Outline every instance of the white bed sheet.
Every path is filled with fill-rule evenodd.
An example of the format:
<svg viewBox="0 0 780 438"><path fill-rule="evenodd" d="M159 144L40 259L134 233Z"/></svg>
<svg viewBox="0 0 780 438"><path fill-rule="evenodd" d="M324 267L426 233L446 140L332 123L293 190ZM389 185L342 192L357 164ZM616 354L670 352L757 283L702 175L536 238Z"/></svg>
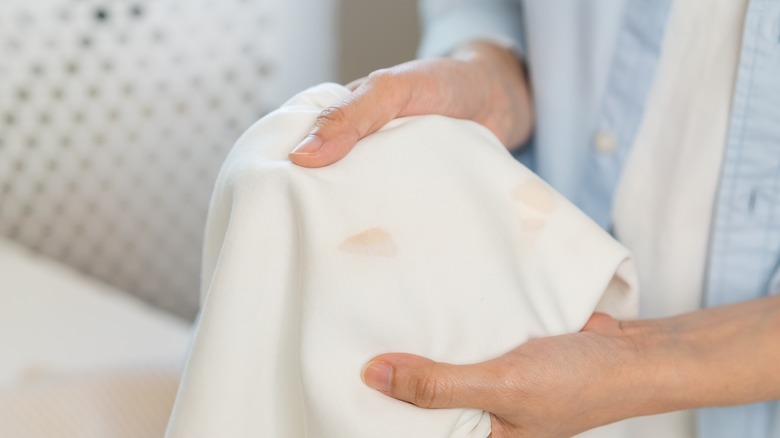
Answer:
<svg viewBox="0 0 780 438"><path fill-rule="evenodd" d="M190 337L189 323L152 307L108 285L98 282L52 260L39 257L16 243L0 238L0 351L0 392L19 387L33 380L149 366L178 369L184 360Z"/></svg>

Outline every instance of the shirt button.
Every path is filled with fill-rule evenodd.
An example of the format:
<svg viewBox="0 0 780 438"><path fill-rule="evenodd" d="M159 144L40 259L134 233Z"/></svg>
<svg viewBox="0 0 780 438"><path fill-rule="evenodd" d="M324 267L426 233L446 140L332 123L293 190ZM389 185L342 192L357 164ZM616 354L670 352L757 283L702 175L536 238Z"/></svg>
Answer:
<svg viewBox="0 0 780 438"><path fill-rule="evenodd" d="M607 131L600 131L596 136L594 141L595 147L597 151L603 154L608 154L613 152L617 147L617 141L615 137L611 132Z"/></svg>

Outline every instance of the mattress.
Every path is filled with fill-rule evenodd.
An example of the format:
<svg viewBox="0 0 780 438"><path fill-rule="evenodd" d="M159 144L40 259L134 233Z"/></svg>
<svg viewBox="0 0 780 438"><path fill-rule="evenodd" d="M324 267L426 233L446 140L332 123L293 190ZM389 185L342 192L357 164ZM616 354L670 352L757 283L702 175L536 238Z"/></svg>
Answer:
<svg viewBox="0 0 780 438"><path fill-rule="evenodd" d="M179 371L189 345L190 323L156 309L108 285L98 282L52 260L37 256L18 244L0 238L0 355L0 436L30 437L39 436L78 436L83 437L162 436L178 382Z"/></svg>

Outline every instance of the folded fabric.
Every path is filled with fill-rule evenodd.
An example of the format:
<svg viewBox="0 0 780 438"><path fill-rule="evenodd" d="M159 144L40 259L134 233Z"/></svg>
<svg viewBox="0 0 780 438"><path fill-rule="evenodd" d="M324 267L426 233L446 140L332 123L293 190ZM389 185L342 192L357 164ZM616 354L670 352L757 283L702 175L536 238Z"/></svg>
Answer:
<svg viewBox="0 0 780 438"><path fill-rule="evenodd" d="M398 119L358 143L348 157L326 168L310 169L291 165L286 154L308 133L319 111L350 95L345 87L327 83L301 93L251 127L237 143L222 167L210 208L204 253L202 309L195 339L168 429L167 437L487 437L490 432L490 415L475 409L426 410L389 398L362 385L360 371L370 357L385 352L409 352L452 363L471 363L497 357L533 337L578 331L595 309L626 319L635 315L637 299L636 282L628 251L526 168L514 160L492 133L475 123L435 115Z"/></svg>

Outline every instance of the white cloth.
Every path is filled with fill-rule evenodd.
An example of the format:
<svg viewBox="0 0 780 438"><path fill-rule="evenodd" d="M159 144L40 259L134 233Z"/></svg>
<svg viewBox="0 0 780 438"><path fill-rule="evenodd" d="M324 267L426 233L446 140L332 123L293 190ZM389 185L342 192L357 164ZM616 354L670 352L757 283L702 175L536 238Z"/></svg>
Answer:
<svg viewBox="0 0 780 438"><path fill-rule="evenodd" d="M714 200L727 134L731 98L737 70L746 0L685 0L674 2L667 27L662 57L646 113L617 191L614 214L615 234L634 254L643 292L639 313L645 318L661 317L697 310L701 304ZM664 436L670 438L696 436L693 411L636 419L628 422L625 436L635 438Z"/></svg>
<svg viewBox="0 0 780 438"><path fill-rule="evenodd" d="M629 252L513 158L488 130L472 122L433 116L398 119L360 142L347 158L326 168L310 169L290 165L286 155L310 129L318 112L350 94L343 86L327 84L305 91L250 128L231 151L218 179L207 225L203 278L203 305L195 340L169 426L167 437L486 437L490 430L490 415L471 409L424 410L385 396L362 385L360 369L373 355L400 350L452 363L475 363L503 354L530 337L578 331L596 308L622 318L633 318L638 300Z"/></svg>

